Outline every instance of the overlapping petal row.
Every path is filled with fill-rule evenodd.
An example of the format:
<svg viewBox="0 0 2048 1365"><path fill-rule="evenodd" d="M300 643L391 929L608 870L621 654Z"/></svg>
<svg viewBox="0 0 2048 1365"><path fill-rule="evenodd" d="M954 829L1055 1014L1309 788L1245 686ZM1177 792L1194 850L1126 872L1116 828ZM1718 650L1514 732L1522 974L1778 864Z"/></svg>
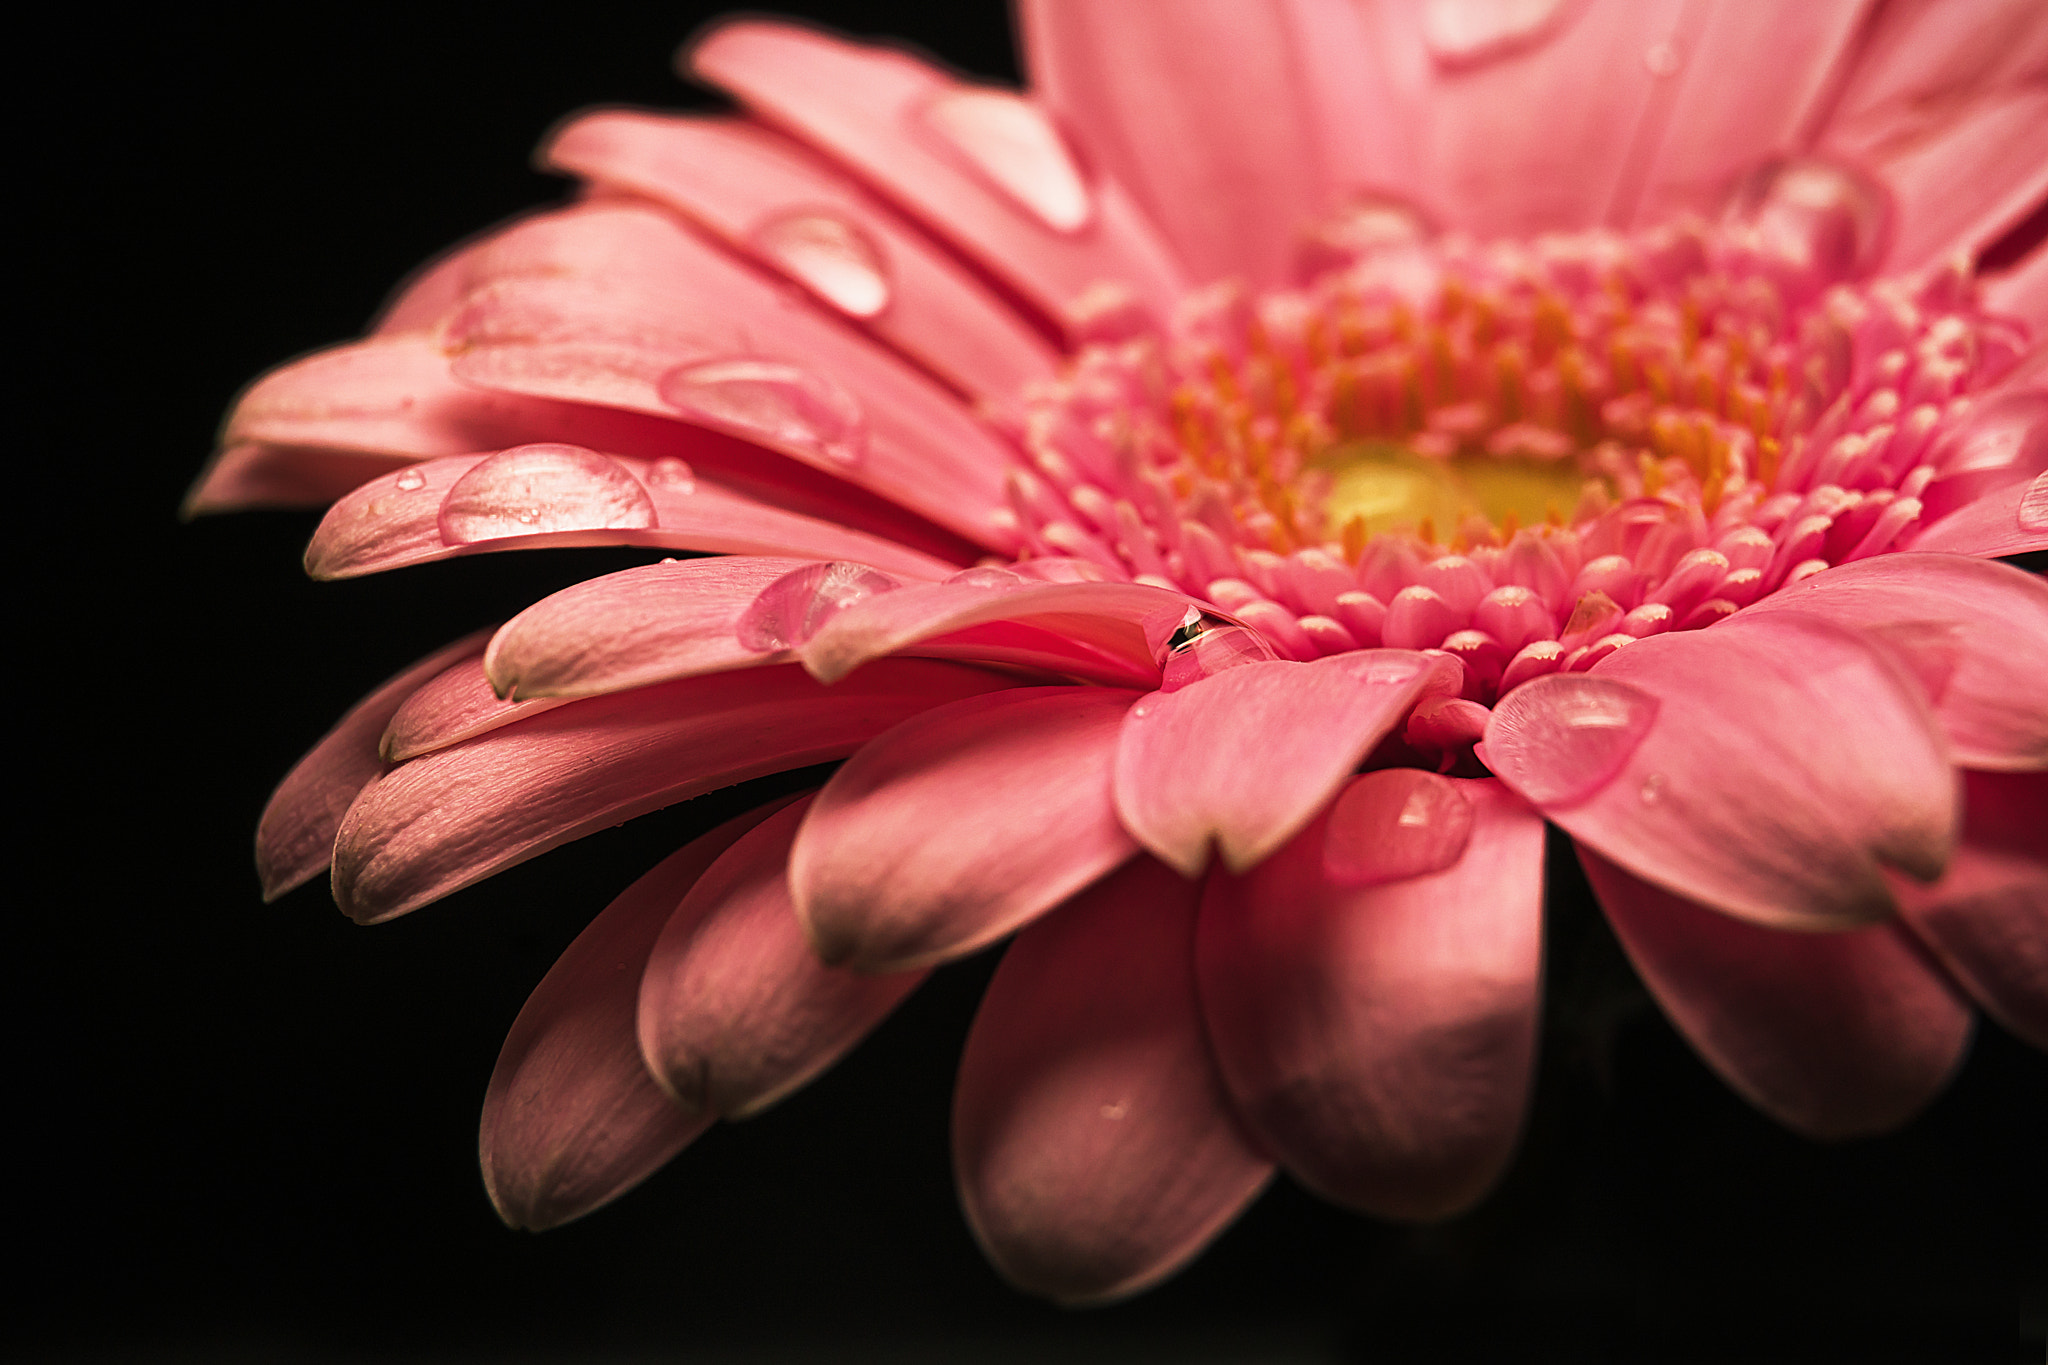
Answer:
<svg viewBox="0 0 2048 1365"><path fill-rule="evenodd" d="M1024 6L1030 94L970 86L903 53L760 21L730 23L685 56L745 111L729 118L600 111L569 122L544 153L590 192L448 255L410 282L368 338L282 367L242 396L194 508L329 503L306 566L334 578L493 550L610 543L696 554L583 582L398 674L350 713L278 788L257 837L267 895L331 871L337 902L364 923L400 915L593 830L749 778L844 759L822 788L754 811L678 850L592 921L513 1025L484 1105L483 1169L507 1221L542 1228L585 1214L639 1182L714 1121L752 1115L828 1067L939 965L1013 936L964 1047L953 1141L964 1207L996 1266L1025 1289L1075 1301L1132 1293L1186 1263L1281 1170L1336 1203L1388 1218L1435 1219L1478 1201L1513 1155L1537 1044L1545 821L1566 831L1635 969L1700 1055L1758 1108L1819 1138L1879 1132L1917 1113L1960 1064L1977 1011L2048 1047L2048 587L1996 559L2048 545L2048 251L2009 235L2048 195L2048 30L2024 6L1751 5L1047 4ZM2018 259L1979 280L1970 262L2001 236Z"/></svg>

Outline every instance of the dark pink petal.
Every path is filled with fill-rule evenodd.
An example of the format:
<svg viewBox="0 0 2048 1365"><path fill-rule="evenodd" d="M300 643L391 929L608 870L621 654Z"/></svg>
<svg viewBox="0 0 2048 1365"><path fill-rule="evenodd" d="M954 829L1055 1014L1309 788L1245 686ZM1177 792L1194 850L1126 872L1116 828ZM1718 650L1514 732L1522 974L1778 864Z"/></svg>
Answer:
<svg viewBox="0 0 2048 1365"><path fill-rule="evenodd" d="M2003 272L1985 277L1981 283L1981 296L1987 311L2023 319L2037 337L2048 331L2048 249L2038 245L2026 258Z"/></svg>
<svg viewBox="0 0 2048 1365"><path fill-rule="evenodd" d="M868 194L799 146L755 125L732 120L665 116L609 109L578 118L556 133L543 154L550 165L677 209L739 251L788 276L964 391L987 400L1009 402L1026 383L1051 376L1053 349L974 277Z"/></svg>
<svg viewBox="0 0 2048 1365"><path fill-rule="evenodd" d="M1634 642L1586 674L1555 674L1533 680L1502 699L1486 729L1485 760L1494 772L1577 839L1635 874L1740 918L1781 928L1837 929L1886 918L1895 907L1880 865L1931 878L1941 873L1960 817L1955 778L1919 686L1889 655L1839 626L1801 613L1786 612Z"/></svg>
<svg viewBox="0 0 2048 1365"><path fill-rule="evenodd" d="M557 699L513 701L501 699L491 685L482 659L471 654L421 686L393 714L380 742L379 749L386 763L400 763L561 705Z"/></svg>
<svg viewBox="0 0 2048 1365"><path fill-rule="evenodd" d="M1747 609L1737 623L1743 626L1781 612L1816 613L1861 631L1908 625L1931 627L1944 647L1939 669L1947 675L1933 691L1934 709L1956 763L1995 771L2048 768L2048 764L2048 583L2011 566L1964 556L1914 553L1873 557L1818 574Z"/></svg>
<svg viewBox="0 0 2048 1365"><path fill-rule="evenodd" d="M689 72L732 93L764 120L817 147L916 217L1051 319L1060 320L1091 285L1110 280L1128 289L1156 318L1165 318L1184 286L1178 266L1121 186L1073 161L1058 131L1026 99L961 83L903 53L851 43L785 24L743 20L725 24L700 41L687 57Z"/></svg>
<svg viewBox="0 0 2048 1365"><path fill-rule="evenodd" d="M2048 1050L2048 839L2048 774L1966 773L1964 837L1944 878L1930 886L1896 879L1902 918L1982 1007L2015 1034Z"/></svg>
<svg viewBox="0 0 2048 1365"><path fill-rule="evenodd" d="M351 803L384 769L379 737L410 694L452 666L479 658L489 631L481 631L448 645L387 680L349 710L291 770L270 797L258 826L254 854L265 901L272 901L326 870L331 859L335 836Z"/></svg>
<svg viewBox="0 0 2048 1365"><path fill-rule="evenodd" d="M864 746L831 780L813 805L790 860L797 911L820 957L864 970L899 969L964 955L1010 932L1127 860L1137 848L1117 821L1110 781L1120 722L1137 694L1098 688L1028 688L971 698L916 716Z"/></svg>
<svg viewBox="0 0 2048 1365"><path fill-rule="evenodd" d="M1207 865L1213 840L1226 866L1241 873L1287 842L1332 799L1358 765L1424 695L1457 690L1458 665L1437 656L1398 650L1371 650L1326 658L1312 663L1261 662L1228 669L1180 690L1148 697L1132 709L1124 724L1116 762L1115 795L1122 822L1141 844L1185 876L1194 877Z"/></svg>
<svg viewBox="0 0 2048 1365"><path fill-rule="evenodd" d="M1926 527L1911 542L1912 550L1986 557L2004 557L2048 549L2048 474L2041 474L2028 481L2016 482L1973 501Z"/></svg>
<svg viewBox="0 0 2048 1365"><path fill-rule="evenodd" d="M1984 247L2018 222L2048 193L2048 91L2036 84L1986 99L1936 135L1873 151L1869 164L1892 190L1898 207L1898 226L1884 264L1888 271L1906 271Z"/></svg>
<svg viewBox="0 0 2048 1365"><path fill-rule="evenodd" d="M586 833L738 781L846 756L866 740L923 709L1002 686L1005 680L982 671L929 661L884 661L837 686L825 689L793 665L718 674L575 702L402 765L378 780L351 807L336 840L334 883L337 904L359 921L376 922L407 912Z"/></svg>
<svg viewBox="0 0 2048 1365"><path fill-rule="evenodd" d="M787 870L790 847L809 803L806 797L775 813L734 843L681 899L654 944L641 979L637 1017L639 1049L650 1069L687 1112L739 1119L759 1112L820 1074L862 1038L924 979L924 972L872 975L823 966L811 952L791 902Z"/></svg>
<svg viewBox="0 0 2048 1365"><path fill-rule="evenodd" d="M486 1189L507 1224L539 1231L575 1219L601 1206L644 1180L710 1124L710 1118L685 1115L651 1078L642 1058L636 1028L641 975L657 937L684 895L721 853L777 807L771 805L728 822L684 847L637 880L580 934L537 987L517 1018L502 1048L484 1102L479 1145Z"/></svg>
<svg viewBox="0 0 2048 1365"><path fill-rule="evenodd" d="M1019 934L988 988L967 1041L954 1099L953 1158L969 1225L999 1271L1022 1289L1064 1301L1097 1301L1135 1293L1184 1266L1249 1204L1272 1173L1236 1125L1203 1035L1194 979L1195 888L1151 859L1140 858Z"/></svg>
<svg viewBox="0 0 2048 1365"><path fill-rule="evenodd" d="M1840 932L1795 932L1744 923L1640 881L1581 845L1580 858L1619 939L1662 1009L1709 1065L1746 1099L1779 1121L1811 1137L1831 1140L1882 1132L1906 1122L1940 1092L1961 1061L1972 1030L1972 1012L1902 929L1890 924Z"/></svg>
<svg viewBox="0 0 2048 1365"><path fill-rule="evenodd" d="M752 665L764 655L739 643L734 630L740 616L766 586L803 565L801 560L761 557L718 557L641 566L579 583L545 598L513 618L493 636L483 664L492 685L505 697L583 697Z"/></svg>
<svg viewBox="0 0 2048 1365"><path fill-rule="evenodd" d="M1437 1218L1468 1208L1492 1185L1514 1150L1527 1100L1537 1025L1544 839L1542 818L1496 782L1436 779L1472 810L1471 839L1457 863L1431 874L1364 887L1346 886L1331 864L1357 859L1354 841L1369 836L1398 859L1400 844L1429 842L1429 830L1392 821L1369 834L1326 815L1243 878L1211 875L1197 933L1198 978L1209 1037L1239 1114L1290 1173L1327 1198L1382 1217Z"/></svg>

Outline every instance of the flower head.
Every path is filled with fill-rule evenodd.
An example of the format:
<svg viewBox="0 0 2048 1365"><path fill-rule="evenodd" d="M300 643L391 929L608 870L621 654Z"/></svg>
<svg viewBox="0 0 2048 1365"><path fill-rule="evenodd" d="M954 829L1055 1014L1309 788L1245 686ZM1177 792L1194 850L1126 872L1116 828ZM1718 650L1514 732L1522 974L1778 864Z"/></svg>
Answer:
<svg viewBox="0 0 2048 1365"><path fill-rule="evenodd" d="M1184 1265L1281 1169L1334 1202L1387 1218L1440 1218L1480 1199L1513 1154L1536 1040L1545 821L1569 833L1619 939L1670 1019L1738 1092L1799 1132L1837 1138L1896 1126L1940 1091L1981 1010L2047 1046L2048 589L1992 557L2048 548L2048 250L1980 281L1972 262L2048 192L2048 120L2027 9L1689 8L1547 3L1025 7L1031 93L970 86L903 54L757 20L716 29L685 60L748 110L732 119L600 112L567 123L545 153L590 193L462 247L415 278L369 339L285 366L243 396L195 506L331 500L306 562L330 578L515 547L619 543L703 553L585 581L412 667L363 700L282 784L262 822L257 859L272 896L328 868L342 909L366 923L397 916L585 833L744 779L844 759L824 787L761 808L679 849L599 915L539 987L508 1038L484 1108L485 1179L507 1221L539 1228L581 1215L632 1187L714 1121L757 1113L831 1065L940 964L1014 935L965 1045L953 1140L965 1211L997 1266L1026 1289L1077 1301L1133 1292Z"/></svg>

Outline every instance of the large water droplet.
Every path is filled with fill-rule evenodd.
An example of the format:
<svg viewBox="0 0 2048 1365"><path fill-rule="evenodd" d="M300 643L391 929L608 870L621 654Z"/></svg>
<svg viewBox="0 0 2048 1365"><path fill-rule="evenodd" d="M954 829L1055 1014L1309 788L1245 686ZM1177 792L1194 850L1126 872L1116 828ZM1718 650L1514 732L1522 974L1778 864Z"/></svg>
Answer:
<svg viewBox="0 0 2048 1365"><path fill-rule="evenodd" d="M1546 42L1562 25L1566 0L1427 0L1422 13L1422 35L1425 48L1441 67L1467 67L1507 57Z"/></svg>
<svg viewBox="0 0 2048 1365"><path fill-rule="evenodd" d="M866 439L865 417L855 398L831 380L783 361L755 358L732 358L680 366L663 376L659 388L661 399L680 412L774 446L819 453L841 464L854 464L864 455Z"/></svg>
<svg viewBox="0 0 2048 1365"><path fill-rule="evenodd" d="M1653 725L1660 704L1652 694L1618 680L1579 674L1554 674L1529 681L1502 699L1488 728L1485 743L1489 766L1524 797L1541 808L1569 806L1589 798L1613 779Z"/></svg>
<svg viewBox="0 0 2048 1365"><path fill-rule="evenodd" d="M1793 158L1767 164L1747 179L1731 205L1731 216L1750 225L1760 248L1828 282L1859 277L1876 268L1887 243L1892 210L1888 192L1861 172L1820 158Z"/></svg>
<svg viewBox="0 0 2048 1365"><path fill-rule="evenodd" d="M902 586L896 579L866 566L845 562L825 562L805 566L776 579L751 602L735 624L735 637L743 647L762 653L798 647L814 636L828 621L856 603Z"/></svg>
<svg viewBox="0 0 2048 1365"><path fill-rule="evenodd" d="M655 505L646 489L619 463L599 453L566 444L532 444L493 454L472 468L451 487L440 508L438 522L442 541L453 546L510 536L581 530L654 528L658 523Z"/></svg>
<svg viewBox="0 0 2048 1365"><path fill-rule="evenodd" d="M969 88L947 92L930 101L921 110L922 121L989 183L1054 231L1072 234L1087 224L1094 210L1091 194L1060 135L1040 109L1019 95L996 90Z"/></svg>
<svg viewBox="0 0 2048 1365"><path fill-rule="evenodd" d="M1236 666L1278 659L1278 654L1257 632L1217 615L1191 606L1169 638L1162 659L1161 692L1174 692L1202 679Z"/></svg>
<svg viewBox="0 0 2048 1365"><path fill-rule="evenodd" d="M881 248L864 228L827 209L798 209L779 214L756 225L749 234L752 244L763 257L832 306L853 317L867 320L881 314L890 304L891 291Z"/></svg>
<svg viewBox="0 0 2048 1365"><path fill-rule="evenodd" d="M1365 885L1398 880L1439 871L1456 863L1468 842L1473 822L1472 806L1452 782L1435 774L1406 768L1371 771L1350 784L1333 805L1325 833L1324 862L1330 878L1347 885Z"/></svg>

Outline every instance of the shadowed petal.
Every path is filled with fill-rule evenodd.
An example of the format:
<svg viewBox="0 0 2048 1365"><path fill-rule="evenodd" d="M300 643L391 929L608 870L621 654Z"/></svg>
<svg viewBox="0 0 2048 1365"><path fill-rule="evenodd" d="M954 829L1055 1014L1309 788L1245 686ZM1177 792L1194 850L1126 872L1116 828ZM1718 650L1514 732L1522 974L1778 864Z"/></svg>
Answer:
<svg viewBox="0 0 2048 1365"><path fill-rule="evenodd" d="M1141 858L1022 932L1006 954L986 993L966 1045L954 1100L954 1160L965 1210L976 1237L999 1270L1022 1289L1066 1301L1097 1301L1135 1293L1174 1272L1193 1257L1255 1197L1272 1172L1237 1129L1202 1033L1194 981L1195 888L1150 859Z"/></svg>
<svg viewBox="0 0 2048 1365"><path fill-rule="evenodd" d="M1361 887L1343 885L1330 868L1358 856L1337 842L1368 841L1396 857L1403 843L1430 843L1430 830L1391 819L1375 828L1348 828L1328 814L1243 878L1212 873L1200 917L1196 954L1204 1019L1238 1113L1292 1174L1323 1196L1378 1217L1437 1218L1468 1208L1492 1185L1513 1151L1527 1100L1535 1041L1541 942L1543 821L1496 781L1453 781L1424 774L1474 810L1470 842L1453 865L1426 875ZM1353 790L1401 771L1388 769L1356 779Z"/></svg>
<svg viewBox="0 0 2048 1365"><path fill-rule="evenodd" d="M1814 1138L1837 1139L1887 1131L1909 1120L1942 1090L1962 1059L1972 1028L1972 1012L1902 930L1891 924L1841 932L1790 932L1746 924L1638 880L1581 845L1580 859L1620 941L1666 1014L1713 1069L1749 1101L1786 1125Z"/></svg>
<svg viewBox="0 0 2048 1365"><path fill-rule="evenodd" d="M1976 499L1929 526L1912 541L1913 550L1988 557L2004 557L2048 549L2048 474L2043 474Z"/></svg>
<svg viewBox="0 0 2048 1365"><path fill-rule="evenodd" d="M811 951L791 903L787 873L790 847L810 801L807 796L770 816L721 855L673 911L647 959L637 1007L639 1049L648 1066L686 1111L739 1119L760 1112L824 1071L886 1016L925 977L921 971L876 976L821 965Z"/></svg>
<svg viewBox="0 0 2048 1365"><path fill-rule="evenodd" d="M401 763L561 705L554 699L515 701L501 699L492 688L480 657L467 656L417 689L392 716L380 742L380 752L387 763Z"/></svg>

